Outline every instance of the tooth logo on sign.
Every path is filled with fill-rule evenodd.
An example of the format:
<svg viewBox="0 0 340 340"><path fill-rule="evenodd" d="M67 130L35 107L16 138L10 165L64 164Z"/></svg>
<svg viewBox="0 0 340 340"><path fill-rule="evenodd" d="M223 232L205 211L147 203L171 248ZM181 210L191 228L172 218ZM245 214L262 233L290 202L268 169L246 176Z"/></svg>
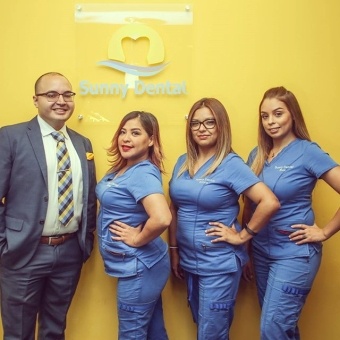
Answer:
<svg viewBox="0 0 340 340"><path fill-rule="evenodd" d="M144 24L128 24L117 30L113 35L110 41L108 49L108 58L110 59L98 62L99 65L108 67L125 73L125 83L129 85L129 87L134 88L135 82L140 77L148 77L153 76L163 71L168 64L169 63L164 63L164 44L159 34L155 30ZM146 37L150 43L150 45L147 57L148 66L144 66L132 65L125 63L126 58L125 57L122 46L122 40L126 38L130 38L136 41L137 39Z"/></svg>
<svg viewBox="0 0 340 340"><path fill-rule="evenodd" d="M121 27L113 33L108 45L108 60L97 61L96 64L124 74L125 78L123 82L107 82L93 83L85 78L79 82L79 94L83 96L91 95L92 96L118 96L122 99L126 99L128 95L141 96L180 96L187 95L187 86L185 80L177 81L173 81L169 79L160 79L157 82L157 77L153 78L153 76L160 74L170 63L165 61L165 50L163 41L158 32L144 24L131 23ZM141 62L130 63L131 58L138 60L143 56L131 54L131 50L126 51L125 39L135 42L139 39L142 40L135 53L144 53L144 49L146 40L149 48L146 54L146 60ZM149 81L142 80L143 77L149 79ZM123 54L125 50L127 55Z"/></svg>

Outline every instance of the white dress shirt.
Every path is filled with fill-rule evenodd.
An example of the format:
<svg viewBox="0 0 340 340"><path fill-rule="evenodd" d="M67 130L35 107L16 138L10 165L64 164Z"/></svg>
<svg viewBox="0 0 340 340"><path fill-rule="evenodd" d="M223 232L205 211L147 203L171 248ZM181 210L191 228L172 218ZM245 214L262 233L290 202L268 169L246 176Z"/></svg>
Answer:
<svg viewBox="0 0 340 340"><path fill-rule="evenodd" d="M59 131L63 133L65 137L65 141L69 154L71 163L73 191L74 207L74 216L66 227L62 225L58 219L59 218L58 197L58 181L57 168L56 145L56 141L50 134L56 130L52 127L39 116L38 117L38 121L42 135L47 166L48 182L48 192L49 196L47 212L42 236L51 236L76 232L78 229L80 224L83 205L82 196L83 198L83 180L80 160L77 153L67 132L65 124Z"/></svg>

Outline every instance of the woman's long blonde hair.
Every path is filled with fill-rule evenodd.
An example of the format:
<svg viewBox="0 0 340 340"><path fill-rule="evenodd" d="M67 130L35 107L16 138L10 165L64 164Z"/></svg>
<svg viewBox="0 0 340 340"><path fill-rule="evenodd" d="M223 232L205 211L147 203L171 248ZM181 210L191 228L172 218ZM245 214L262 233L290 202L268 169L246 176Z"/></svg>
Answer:
<svg viewBox="0 0 340 340"><path fill-rule="evenodd" d="M271 137L266 133L262 123L261 110L262 105L265 99L270 99L275 98L285 104L287 108L291 115L293 122L292 126L293 132L297 138L308 140L310 141L310 137L303 117L301 109L297 100L294 94L282 86L276 87L270 89L265 92L259 106L258 135L258 148L257 153L251 166L252 169L256 175L260 174L263 168L265 162L269 155L270 151L273 147L273 141Z"/></svg>
<svg viewBox="0 0 340 340"><path fill-rule="evenodd" d="M213 115L216 121L217 137L216 151L215 158L211 166L208 168L203 177L207 176L213 172L221 163L224 158L231 152L233 152L231 144L232 144L231 128L229 118L226 109L220 101L214 98L202 98L193 104L188 116L186 128L186 136L187 156L186 160L179 170L178 177L186 171L188 171L190 176L194 177L194 167L198 157L198 144L194 141L190 125L194 113L199 109L205 107L209 109Z"/></svg>

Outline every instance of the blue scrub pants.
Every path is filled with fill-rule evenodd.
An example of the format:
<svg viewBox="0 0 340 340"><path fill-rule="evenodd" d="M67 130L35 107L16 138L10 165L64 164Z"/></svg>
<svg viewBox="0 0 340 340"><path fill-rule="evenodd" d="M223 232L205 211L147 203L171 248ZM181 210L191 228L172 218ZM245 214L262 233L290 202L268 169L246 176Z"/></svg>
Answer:
<svg viewBox="0 0 340 340"><path fill-rule="evenodd" d="M311 247L311 255L308 257L301 257L282 259L269 259L262 253L254 249L253 254L254 265L259 302L262 310L261 317L261 340L299 340L300 336L297 324L303 307L319 268L322 256L322 252L317 252Z"/></svg>
<svg viewBox="0 0 340 340"><path fill-rule="evenodd" d="M119 340L167 340L168 338L164 324L162 304L161 293L166 283L170 273L170 263L168 254L167 254L149 270L141 261L137 261L137 275L130 277L118 279L117 293L119 326Z"/></svg>
<svg viewBox="0 0 340 340"><path fill-rule="evenodd" d="M235 301L242 272L240 262L237 260L238 268L237 272L205 276L197 275L186 272L185 275L187 284L188 296L188 301L194 320L198 327L197 332L197 340L225 340L229 339L229 331L233 318Z"/></svg>

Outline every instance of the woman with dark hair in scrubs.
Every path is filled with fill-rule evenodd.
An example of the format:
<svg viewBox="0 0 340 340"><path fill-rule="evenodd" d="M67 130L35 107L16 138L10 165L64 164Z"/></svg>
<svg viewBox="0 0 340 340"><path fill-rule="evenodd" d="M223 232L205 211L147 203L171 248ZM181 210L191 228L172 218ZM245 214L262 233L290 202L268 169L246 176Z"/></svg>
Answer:
<svg viewBox="0 0 340 340"><path fill-rule="evenodd" d="M310 139L299 104L294 94L283 87L275 87L265 92L259 107L259 128L258 145L250 154L248 162L255 173L275 194L280 201L281 208L252 241L252 256L256 279L259 302L262 310L261 319L261 340L300 340L298 321L302 310L320 265L322 253L322 246L321 242L326 240L340 229L340 210L338 210L328 223L322 229L316 225L312 204L312 194L318 179L322 179L340 194L340 167L332 158ZM244 222L249 221L255 208L253 204L246 198L244 212Z"/></svg>
<svg viewBox="0 0 340 340"><path fill-rule="evenodd" d="M159 127L156 117L151 113L140 111L134 111L127 114L122 120L112 140L111 146L108 150L111 166L108 172L98 184L96 190L97 196L100 203L100 209L98 217L98 233L99 247L104 263L106 274L118 278L117 295L119 327L119 340L137 339L167 340L168 338L164 325L161 294L170 273L170 264L167 245L160 236L170 223L171 215L168 205L163 193L161 174L163 170L163 153L160 140Z"/></svg>

